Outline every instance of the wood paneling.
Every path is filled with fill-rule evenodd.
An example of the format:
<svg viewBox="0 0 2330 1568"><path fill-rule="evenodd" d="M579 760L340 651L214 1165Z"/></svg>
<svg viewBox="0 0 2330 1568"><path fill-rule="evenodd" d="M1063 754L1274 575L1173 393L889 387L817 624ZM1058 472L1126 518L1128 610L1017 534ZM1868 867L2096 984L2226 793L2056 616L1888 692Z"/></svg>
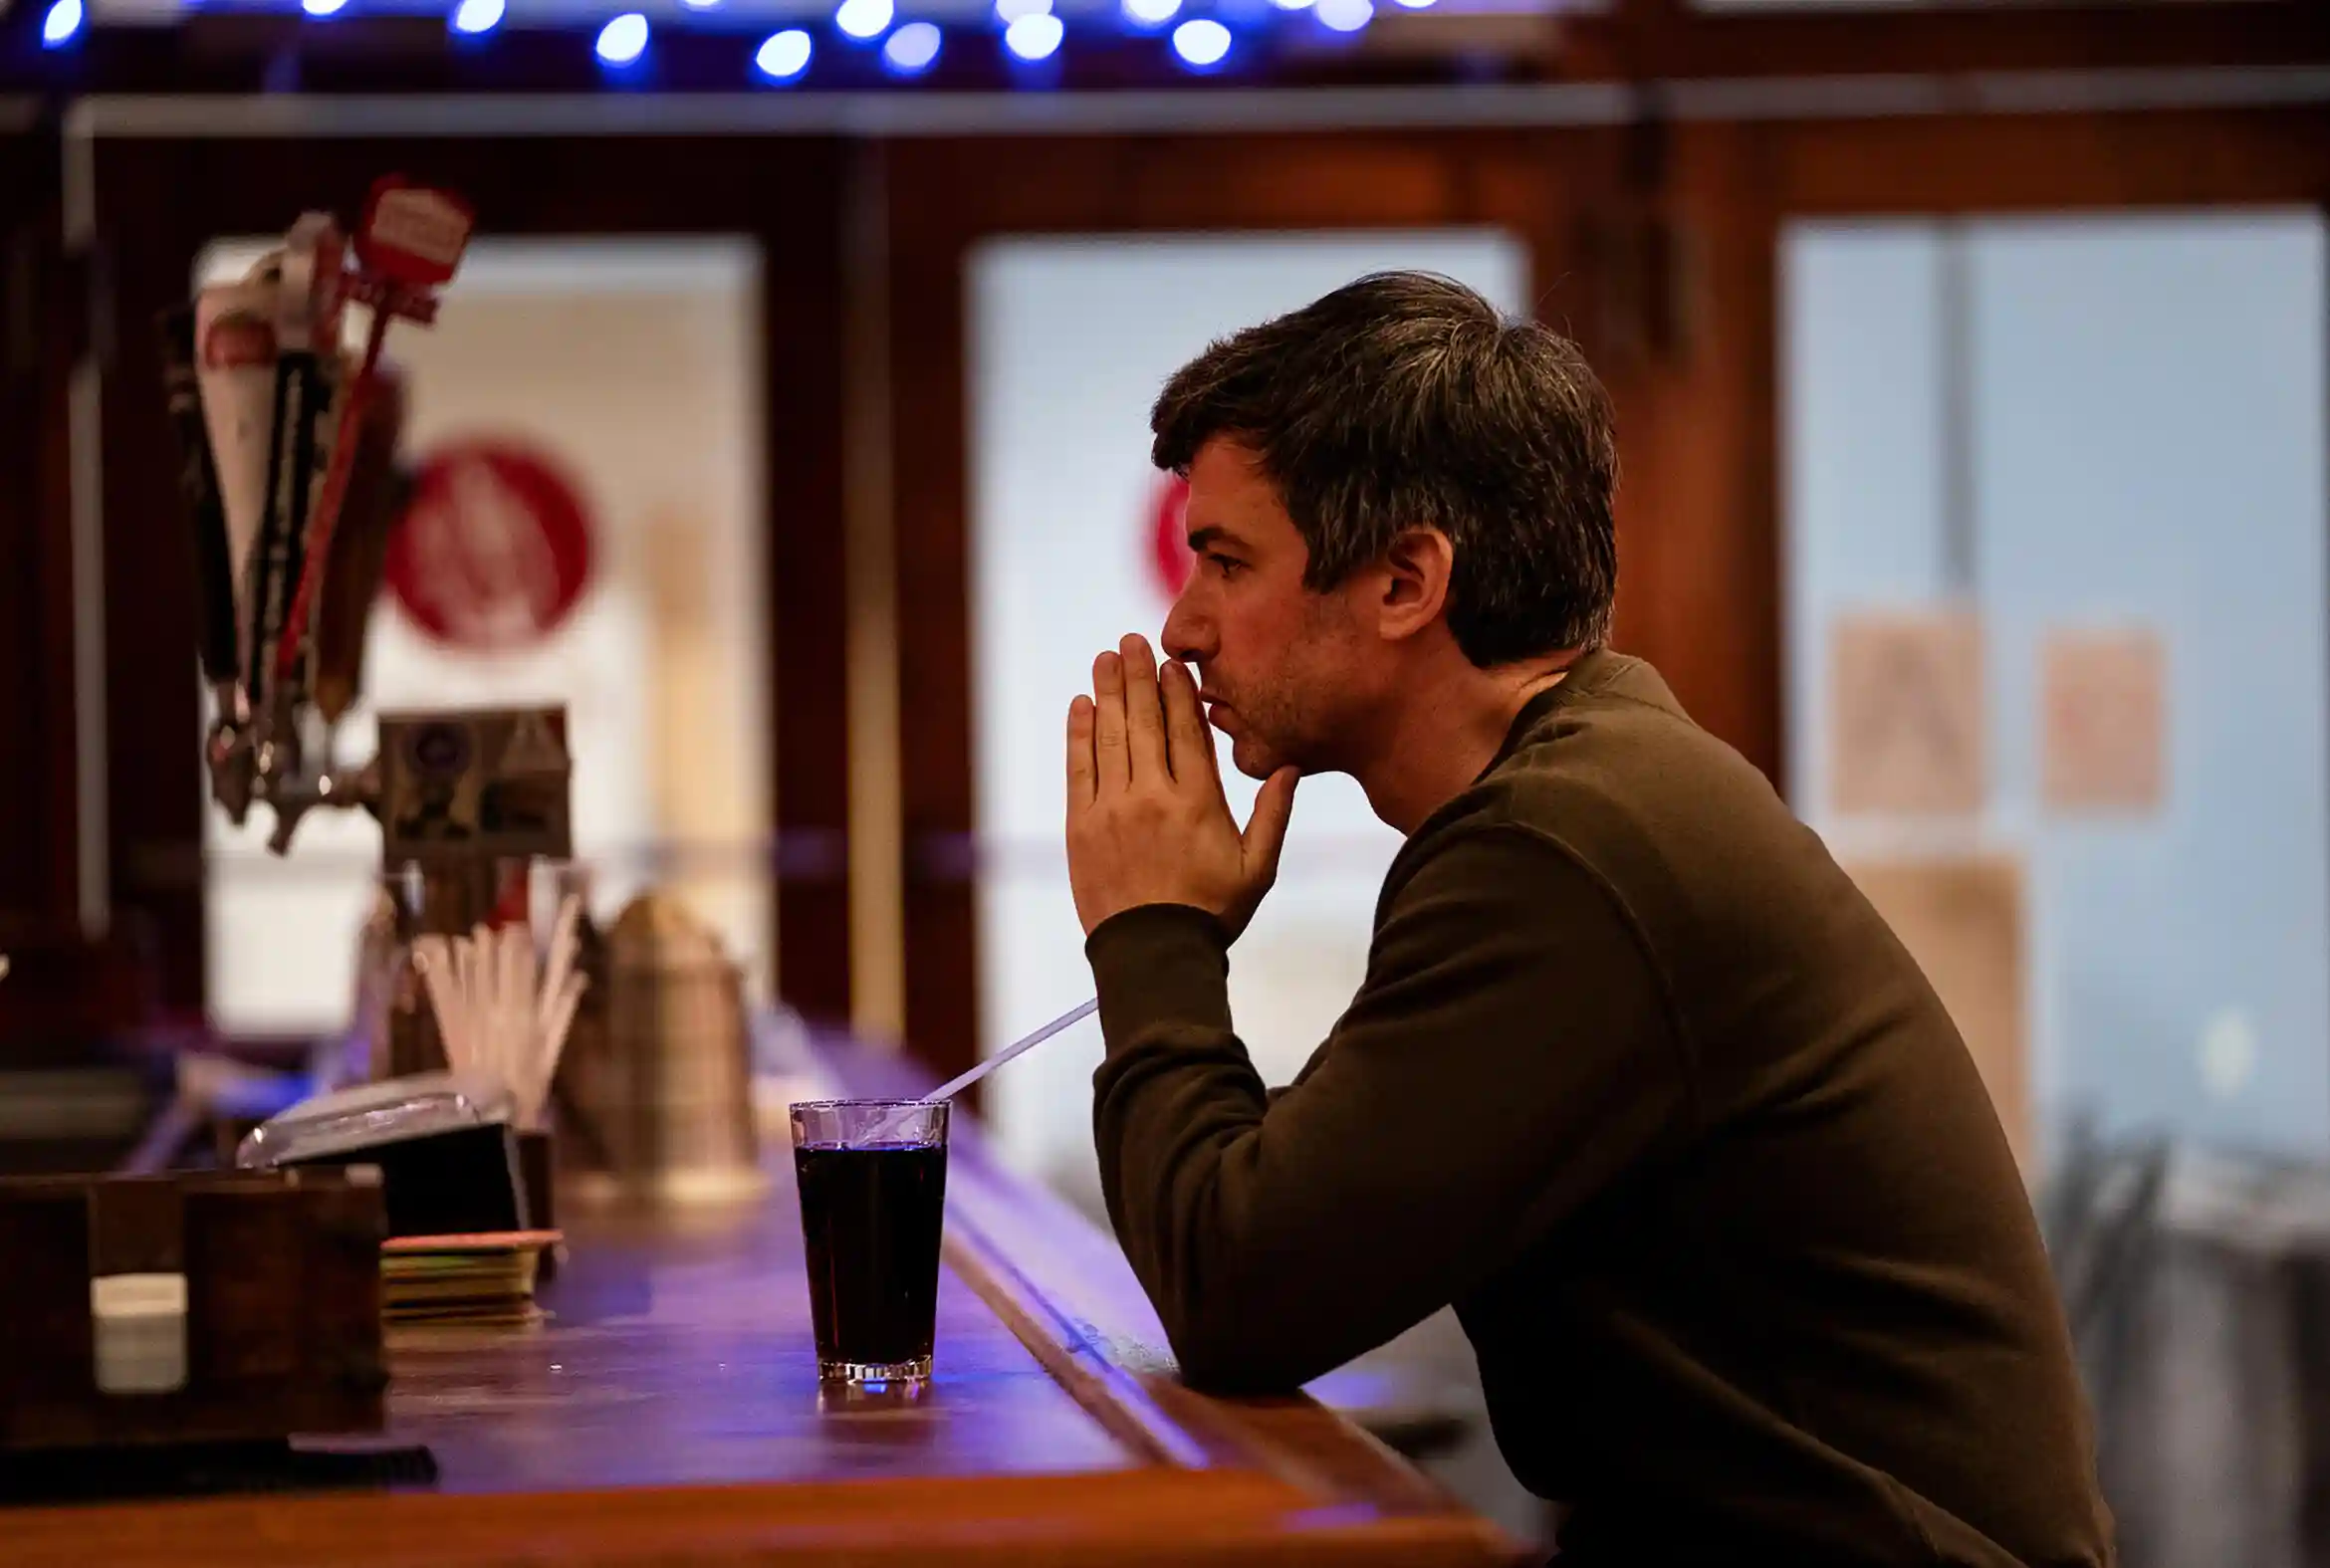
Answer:
<svg viewBox="0 0 2330 1568"><path fill-rule="evenodd" d="M770 691L777 862L778 983L785 998L809 1017L841 1022L851 1017L848 728L846 660L844 394L844 272L841 218L847 167L846 149L830 144L793 169L763 153L769 185L741 193L759 230L764 270L763 315L768 605L774 641ZM800 219L776 228L778 212Z"/></svg>
<svg viewBox="0 0 2330 1568"><path fill-rule="evenodd" d="M0 135L0 923L11 920L54 931L73 927L77 894L72 571L66 405L67 377L83 314L78 287L62 253L59 142L51 125Z"/></svg>
<svg viewBox="0 0 2330 1568"><path fill-rule="evenodd" d="M931 233L938 215L890 197L890 306L895 615L897 634L905 1045L944 1079L971 1063L976 1048L976 927L970 847L975 820L972 772L974 711L969 662L966 476L967 423L961 353L965 331L961 269L963 238ZM900 148L890 158L888 192L919 175L903 169Z"/></svg>
<svg viewBox="0 0 2330 1568"><path fill-rule="evenodd" d="M1757 127L1753 135L1767 145L1774 198L1790 215L2050 211L2108 208L2284 204L2317 205L2330 199L2330 105L2248 111L2190 111L2105 114L1939 115L1885 119L1780 122Z"/></svg>
<svg viewBox="0 0 2330 1568"><path fill-rule="evenodd" d="M1587 344L1617 407L1622 469L1618 504L1622 566L1615 643L1657 664L1693 717L1781 784L1779 549L1775 532L1772 261L1775 203L1767 152L1753 126L1710 122L1672 127L1652 153L1631 145L1609 160L1621 183L1606 196L1603 221L1636 241L1602 248L1597 280L1605 291L1624 286L1624 302L1596 318L1599 341Z"/></svg>
<svg viewBox="0 0 2330 1568"><path fill-rule="evenodd" d="M169 300L183 297L198 249L215 236L278 232L309 206L350 213L374 177L393 168L470 193L486 235L745 234L760 242L766 271L763 308L776 819L783 853L778 895L780 988L815 1015L847 1015L846 810L841 542L839 224L843 148L834 140L330 140L284 139L101 142L97 148L98 232L113 288L113 339L105 376L106 614L113 881L116 910L150 924L159 940L165 1004L189 1011L201 1008L204 946L199 860L201 800L187 541L172 483L150 320Z"/></svg>
<svg viewBox="0 0 2330 1568"><path fill-rule="evenodd" d="M2208 5L2149 4L2142 0L2096 4L1931 4L1845 12L1781 5L1764 12L1692 10L1690 0L1620 0L1614 7L1572 18L1557 58L1560 74L1575 78L1732 78L2054 70L2071 71L2273 64L2321 60L2330 54L2330 12L2305 0L2243 0Z"/></svg>

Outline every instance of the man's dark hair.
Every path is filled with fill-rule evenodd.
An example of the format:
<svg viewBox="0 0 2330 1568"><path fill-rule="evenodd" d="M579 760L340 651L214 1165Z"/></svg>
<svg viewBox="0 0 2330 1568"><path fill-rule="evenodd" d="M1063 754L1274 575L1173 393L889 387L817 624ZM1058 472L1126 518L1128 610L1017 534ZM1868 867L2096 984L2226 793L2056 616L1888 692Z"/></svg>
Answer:
<svg viewBox="0 0 2330 1568"><path fill-rule="evenodd" d="M1450 538L1454 557L1447 615L1460 649L1481 668L1606 640L1617 576L1611 500L1617 472L1608 397L1573 343L1541 324L1505 318L1477 292L1439 275L1397 271L1363 277L1305 307L1215 342L1171 377L1151 411L1155 465L1184 475L1205 442L1223 435L1255 450L1308 548L1305 587L1322 592L1382 556L1402 530L1430 524Z"/></svg>

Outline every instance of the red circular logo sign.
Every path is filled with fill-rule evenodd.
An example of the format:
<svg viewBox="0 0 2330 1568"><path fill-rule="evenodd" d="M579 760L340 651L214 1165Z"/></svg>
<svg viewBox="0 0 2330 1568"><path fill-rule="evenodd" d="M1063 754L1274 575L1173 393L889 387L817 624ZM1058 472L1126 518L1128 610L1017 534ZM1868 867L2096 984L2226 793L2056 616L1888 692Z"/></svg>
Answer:
<svg viewBox="0 0 2330 1568"><path fill-rule="evenodd" d="M1178 475L1168 475L1157 489L1152 506L1150 564L1157 584L1169 600L1177 598L1195 571L1196 558L1188 547L1186 517L1189 495L1189 483Z"/></svg>
<svg viewBox="0 0 2330 1568"><path fill-rule="evenodd" d="M540 642L570 615L588 582L592 561L591 529L577 487L562 467L541 451L506 440L481 439L442 445L421 461L411 501L389 541L384 577L401 609L428 635L450 645L480 651L516 649Z"/></svg>

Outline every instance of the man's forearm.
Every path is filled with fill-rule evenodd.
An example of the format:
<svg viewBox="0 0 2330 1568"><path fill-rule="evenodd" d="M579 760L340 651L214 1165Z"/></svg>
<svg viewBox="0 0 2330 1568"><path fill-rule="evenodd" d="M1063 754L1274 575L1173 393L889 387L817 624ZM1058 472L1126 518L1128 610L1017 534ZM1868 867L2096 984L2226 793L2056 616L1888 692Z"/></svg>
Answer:
<svg viewBox="0 0 2330 1568"><path fill-rule="evenodd" d="M1159 1312L1188 1381L1217 1388L1268 1369L1232 1366L1270 1337L1265 1324L1252 1320L1226 1273L1229 1260L1216 1176L1221 1146L1260 1123L1267 1106L1266 1092L1231 1024L1227 991L1227 943L1219 923L1193 907L1156 905L1125 912L1098 927L1086 945L1099 993L1108 1057L1095 1079L1095 1134L1110 1217L1131 1263Z"/></svg>

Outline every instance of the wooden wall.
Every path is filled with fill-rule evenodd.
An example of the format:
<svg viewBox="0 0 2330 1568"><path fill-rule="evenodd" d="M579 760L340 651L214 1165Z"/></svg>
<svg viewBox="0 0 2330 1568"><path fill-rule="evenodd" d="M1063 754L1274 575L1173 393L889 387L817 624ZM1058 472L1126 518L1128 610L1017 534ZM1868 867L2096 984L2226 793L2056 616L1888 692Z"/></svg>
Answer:
<svg viewBox="0 0 2330 1568"><path fill-rule="evenodd" d="M833 137L102 140L96 155L105 361L107 720L113 786L105 828L114 906L157 934L166 1001L188 1010L202 1005L198 782L190 617L149 335L143 328L212 234L276 229L305 203L350 207L372 174L392 164L470 189L496 234L746 232L763 244L771 511L775 801L791 852L778 887L782 987L808 1012L836 1019L851 1012L848 531L884 531L896 639L903 1017L909 1046L944 1073L977 1052L971 694L968 672L963 260L992 234L1494 225L1522 238L1541 312L1578 337L1614 393L1622 443L1620 644L1659 663L1698 718L1778 779L1783 744L1774 246L1790 216L2330 202L2330 112L2323 106L1775 118L1759 115L1541 128L903 137L872 144ZM0 525L32 570L0 577L0 818L40 830L0 834L0 909L70 920L74 905L70 548L64 377L79 344L71 308L23 326L22 300L78 302L90 282L50 245L11 238L0 284ZM1707 19L1649 0L1576 26L1568 62L1580 78L1798 71L1878 77L1907 71L2330 60L2330 8L2282 3L1962 17ZM56 232L59 150L54 136L0 134L0 237ZM851 438L867 417L913 436L875 476Z"/></svg>
<svg viewBox="0 0 2330 1568"><path fill-rule="evenodd" d="M60 155L53 125L32 121L0 132L0 926L69 930L77 919L71 558L65 412L73 315L59 307L73 293L58 241Z"/></svg>

